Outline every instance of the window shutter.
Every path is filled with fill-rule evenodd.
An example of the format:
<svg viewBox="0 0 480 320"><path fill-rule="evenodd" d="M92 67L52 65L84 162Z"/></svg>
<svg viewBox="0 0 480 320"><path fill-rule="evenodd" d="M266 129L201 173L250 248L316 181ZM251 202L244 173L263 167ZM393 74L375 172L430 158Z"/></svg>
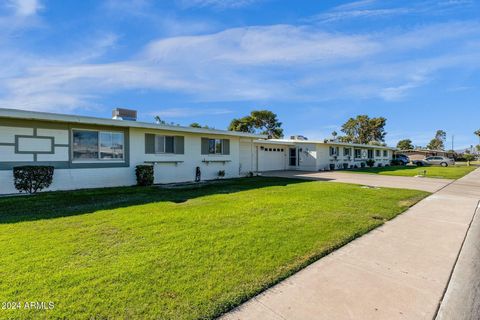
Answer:
<svg viewBox="0 0 480 320"><path fill-rule="evenodd" d="M225 155L229 155L230 153L230 140L228 139L223 139L223 154Z"/></svg>
<svg viewBox="0 0 480 320"><path fill-rule="evenodd" d="M175 154L184 154L184 137L182 136L175 136L174 139L174 148Z"/></svg>
<svg viewBox="0 0 480 320"><path fill-rule="evenodd" d="M154 154L155 152L155 135L153 134L145 134L145 154Z"/></svg>
<svg viewBox="0 0 480 320"><path fill-rule="evenodd" d="M209 154L209 139L207 138L201 138L201 153L202 155L206 155Z"/></svg>

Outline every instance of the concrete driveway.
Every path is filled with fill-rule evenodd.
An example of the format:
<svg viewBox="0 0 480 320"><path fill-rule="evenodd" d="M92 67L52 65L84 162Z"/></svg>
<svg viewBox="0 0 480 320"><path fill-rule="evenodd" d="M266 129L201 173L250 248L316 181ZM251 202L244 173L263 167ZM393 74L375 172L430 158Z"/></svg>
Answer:
<svg viewBox="0 0 480 320"><path fill-rule="evenodd" d="M295 171L269 171L261 173L264 176L294 178L310 180L329 181L334 182L350 183L357 184L380 187L387 187L396 188L413 189L431 192L436 192L455 180L414 177L389 176L385 175L348 173L343 171L315 172Z"/></svg>
<svg viewBox="0 0 480 320"><path fill-rule="evenodd" d="M448 185L382 226L342 247L223 316L221 320L236 320L259 319L269 320L324 319L432 319L436 317L448 284L446 299L450 301L446 307L440 308L439 319L477 319L479 301L477 294L479 281L477 256L470 254L478 245L477 233L469 232L477 211L480 216L480 168L468 175ZM354 182L368 184L384 182L389 186L405 186L408 181L416 189L419 185L430 190L441 187L441 183L430 185L428 180L410 178L384 177L356 174ZM321 173L307 174L292 172L291 177L313 178L317 177L352 182L350 174L332 173L327 174ZM461 251L465 253L465 260L460 257L458 266L457 260ZM456 271L449 286L450 277L456 264ZM470 251L462 251L465 242Z"/></svg>

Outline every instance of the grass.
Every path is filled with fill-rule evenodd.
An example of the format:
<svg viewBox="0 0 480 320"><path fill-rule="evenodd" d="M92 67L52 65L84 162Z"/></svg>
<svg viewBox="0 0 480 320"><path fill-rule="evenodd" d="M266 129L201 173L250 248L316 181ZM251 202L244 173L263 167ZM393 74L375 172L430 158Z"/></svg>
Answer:
<svg viewBox="0 0 480 320"><path fill-rule="evenodd" d="M427 166L423 167L411 166L395 166L385 167L363 168L359 169L349 170L349 172L358 173L377 174L381 175L404 176L412 177L418 175L424 175L425 171L425 177L432 178L457 179L462 177L476 169L478 167L472 166L466 166L457 165L453 166L444 167L436 166Z"/></svg>
<svg viewBox="0 0 480 320"><path fill-rule="evenodd" d="M0 259L0 301L17 301L22 303L32 301L55 302L54 310L0 310L0 318L35 318L40 317L72 319L209 319L220 315L328 253L396 216L427 195L426 192L398 189L368 189L355 185L259 177L231 180L198 188L170 189L132 187L46 193L34 196L0 198L0 244L3 249Z"/></svg>
<svg viewBox="0 0 480 320"><path fill-rule="evenodd" d="M480 166L480 161L478 160L474 161L471 161L470 164L472 166ZM468 162L456 162L456 165L465 166L469 165L466 163Z"/></svg>

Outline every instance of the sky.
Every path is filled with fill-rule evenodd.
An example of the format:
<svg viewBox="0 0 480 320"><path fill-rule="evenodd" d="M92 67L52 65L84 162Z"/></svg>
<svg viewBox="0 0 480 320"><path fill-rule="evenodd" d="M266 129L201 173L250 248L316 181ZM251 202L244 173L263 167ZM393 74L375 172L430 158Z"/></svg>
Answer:
<svg viewBox="0 0 480 320"><path fill-rule="evenodd" d="M1 0L0 5L0 107L103 117L110 117L112 108L123 107L138 110L140 121L152 122L156 114L166 121L186 125L195 122L225 130L231 119L244 116L254 110L269 109L277 114L287 137L300 134L312 139L326 139L349 118L361 114L387 117L387 143L394 146L399 139L409 138L417 145L426 145L438 128L447 131L448 148L454 135L455 150L479 143L473 132L480 127L480 1L459 0L391 1L363 0L359 1L215 0L89 0Z"/></svg>

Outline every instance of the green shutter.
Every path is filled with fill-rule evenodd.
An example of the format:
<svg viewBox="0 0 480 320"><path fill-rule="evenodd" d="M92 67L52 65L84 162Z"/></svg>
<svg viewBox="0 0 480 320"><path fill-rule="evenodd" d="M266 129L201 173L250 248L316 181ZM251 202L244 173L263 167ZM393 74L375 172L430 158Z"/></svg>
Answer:
<svg viewBox="0 0 480 320"><path fill-rule="evenodd" d="M155 154L155 135L153 134L145 134L145 154Z"/></svg>
<svg viewBox="0 0 480 320"><path fill-rule="evenodd" d="M184 154L184 137L182 136L175 136L174 139L174 143L175 147L174 148L175 154Z"/></svg>
<svg viewBox="0 0 480 320"><path fill-rule="evenodd" d="M201 153L202 155L206 155L209 154L209 139L207 138L201 138Z"/></svg>
<svg viewBox="0 0 480 320"><path fill-rule="evenodd" d="M228 139L223 139L223 154L225 155L229 155L230 153L230 140Z"/></svg>

